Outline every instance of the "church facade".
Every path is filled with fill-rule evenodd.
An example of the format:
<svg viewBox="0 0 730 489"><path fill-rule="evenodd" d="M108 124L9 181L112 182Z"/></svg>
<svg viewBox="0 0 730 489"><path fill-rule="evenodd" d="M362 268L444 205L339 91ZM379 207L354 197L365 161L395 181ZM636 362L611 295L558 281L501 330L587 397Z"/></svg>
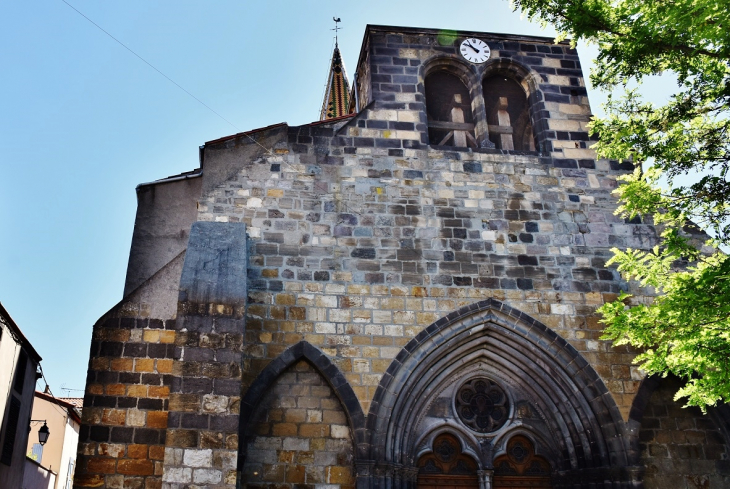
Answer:
<svg viewBox="0 0 730 489"><path fill-rule="evenodd" d="M630 288L638 301L650 299L606 265L612 247L652 248L658 242L654 226L615 217L617 177L633 169L614 161L596 160L587 131L590 110L578 55L568 44L545 38L368 25L351 90L337 48L321 121L297 127L280 124L207 142L200 150L200 169L137 187L138 209L123 299L94 325L75 487L140 488L382 488L479 487L585 488L726 487L730 482L727 415L722 407L703 415L673 402L676 379L646 379L632 363L635 352L602 340L596 308Z"/></svg>

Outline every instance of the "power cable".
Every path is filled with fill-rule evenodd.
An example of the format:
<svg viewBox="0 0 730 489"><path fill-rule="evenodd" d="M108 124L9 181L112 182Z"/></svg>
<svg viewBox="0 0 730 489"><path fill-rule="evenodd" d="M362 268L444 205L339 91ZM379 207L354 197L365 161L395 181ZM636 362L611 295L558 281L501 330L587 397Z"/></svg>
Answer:
<svg viewBox="0 0 730 489"><path fill-rule="evenodd" d="M139 59L161 75L170 82L209 110L214 114L240 132L240 129L234 124L213 109L172 79L118 39L75 7L65 0L60 0L104 33ZM268 152L269 154L273 155L272 151L261 144L249 134L243 133L245 136Z"/></svg>
<svg viewBox="0 0 730 489"><path fill-rule="evenodd" d="M53 399L58 400L58 399L52 392L49 384L44 374L43 369L40 363L38 365L42 378L46 385L46 388L48 392ZM61 406L55 403L51 403L54 407L59 413L63 415L65 421L68 417L68 412L65 410L61 410Z"/></svg>

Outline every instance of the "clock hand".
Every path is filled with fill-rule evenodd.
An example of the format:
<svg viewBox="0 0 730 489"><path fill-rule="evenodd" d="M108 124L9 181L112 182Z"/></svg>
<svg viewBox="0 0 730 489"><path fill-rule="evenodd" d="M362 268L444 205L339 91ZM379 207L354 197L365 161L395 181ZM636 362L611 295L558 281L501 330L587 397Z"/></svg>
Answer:
<svg viewBox="0 0 730 489"><path fill-rule="evenodd" d="M468 41L467 40L467 45L478 54L481 52L480 50L476 48Z"/></svg>

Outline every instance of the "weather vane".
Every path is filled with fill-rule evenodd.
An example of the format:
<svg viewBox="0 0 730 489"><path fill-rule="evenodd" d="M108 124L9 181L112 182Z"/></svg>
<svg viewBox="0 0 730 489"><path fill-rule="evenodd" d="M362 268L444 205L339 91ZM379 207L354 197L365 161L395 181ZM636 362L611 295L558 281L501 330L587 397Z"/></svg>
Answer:
<svg viewBox="0 0 730 489"><path fill-rule="evenodd" d="M338 30L342 29L337 25L341 22L341 18L335 17L333 17L333 19L335 23L335 28L330 30L334 30L336 34L336 46L338 43Z"/></svg>

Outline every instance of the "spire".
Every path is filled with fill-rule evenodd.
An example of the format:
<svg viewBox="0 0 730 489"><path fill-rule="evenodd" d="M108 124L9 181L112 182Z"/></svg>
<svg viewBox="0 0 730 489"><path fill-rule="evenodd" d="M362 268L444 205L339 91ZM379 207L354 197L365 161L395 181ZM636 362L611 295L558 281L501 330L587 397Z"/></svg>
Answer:
<svg viewBox="0 0 730 489"><path fill-rule="evenodd" d="M334 118L349 114L350 98L350 91L349 84L341 56L336 37L336 41L330 69L327 80L327 84L320 116L320 120L325 120ZM337 24L341 20L338 18L334 18L336 24L335 31L340 29Z"/></svg>

